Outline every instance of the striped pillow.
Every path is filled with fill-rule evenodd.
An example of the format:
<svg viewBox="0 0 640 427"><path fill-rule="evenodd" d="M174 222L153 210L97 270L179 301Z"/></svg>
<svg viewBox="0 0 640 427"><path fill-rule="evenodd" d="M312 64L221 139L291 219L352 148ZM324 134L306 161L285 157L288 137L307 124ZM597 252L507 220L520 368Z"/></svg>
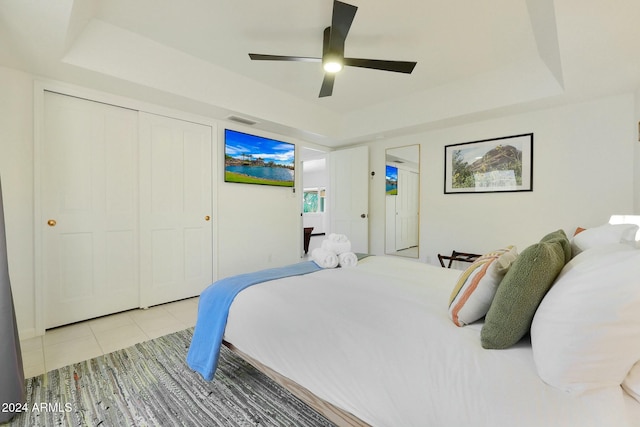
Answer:
<svg viewBox="0 0 640 427"><path fill-rule="evenodd" d="M517 256L517 250L513 245L502 249L491 252L479 258L461 274L452 292L449 302L449 316L457 326L463 326L474 322L485 316L490 306L499 284L508 269Z"/></svg>

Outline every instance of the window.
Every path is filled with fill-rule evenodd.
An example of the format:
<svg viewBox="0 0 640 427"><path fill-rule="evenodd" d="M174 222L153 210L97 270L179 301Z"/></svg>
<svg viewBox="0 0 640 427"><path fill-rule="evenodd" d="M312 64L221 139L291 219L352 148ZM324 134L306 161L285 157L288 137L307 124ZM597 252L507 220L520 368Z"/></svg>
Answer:
<svg viewBox="0 0 640 427"><path fill-rule="evenodd" d="M309 188L304 190L303 197L303 213L321 213L325 211L325 188Z"/></svg>

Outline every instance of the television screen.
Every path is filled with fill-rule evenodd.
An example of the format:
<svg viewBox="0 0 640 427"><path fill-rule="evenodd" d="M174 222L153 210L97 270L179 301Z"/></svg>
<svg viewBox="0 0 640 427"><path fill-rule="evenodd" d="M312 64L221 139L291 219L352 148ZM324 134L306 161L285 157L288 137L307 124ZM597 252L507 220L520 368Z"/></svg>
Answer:
<svg viewBox="0 0 640 427"><path fill-rule="evenodd" d="M225 182L229 182L294 187L295 154L295 145L293 144L231 130L225 128Z"/></svg>
<svg viewBox="0 0 640 427"><path fill-rule="evenodd" d="M398 191L398 171L397 167L386 165L386 195L397 195Z"/></svg>

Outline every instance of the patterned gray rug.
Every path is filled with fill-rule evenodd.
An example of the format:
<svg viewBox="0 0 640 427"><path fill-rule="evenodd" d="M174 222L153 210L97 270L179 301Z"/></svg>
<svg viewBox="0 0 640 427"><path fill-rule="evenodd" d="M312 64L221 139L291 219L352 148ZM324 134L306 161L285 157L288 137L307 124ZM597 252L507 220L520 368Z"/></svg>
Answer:
<svg viewBox="0 0 640 427"><path fill-rule="evenodd" d="M27 402L22 412L11 420L10 426L222 426L332 426L333 424L226 348L222 348L220 360L214 381L208 383L187 367L185 360L193 329L188 329L122 350L69 366L26 380Z"/></svg>

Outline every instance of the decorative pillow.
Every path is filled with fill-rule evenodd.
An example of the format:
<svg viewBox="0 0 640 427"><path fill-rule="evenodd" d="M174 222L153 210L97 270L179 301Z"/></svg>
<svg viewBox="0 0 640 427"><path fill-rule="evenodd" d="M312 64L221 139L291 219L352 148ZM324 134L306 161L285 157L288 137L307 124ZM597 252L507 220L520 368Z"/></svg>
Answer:
<svg viewBox="0 0 640 427"><path fill-rule="evenodd" d="M634 364L640 359L640 287L637 282L640 275L640 250L620 250L602 254L598 257L590 257L587 262L569 263L564 269L536 312L531 330L533 356L540 377L548 384L569 392L578 393L605 386L618 386L622 383ZM580 255L586 255L590 250Z"/></svg>
<svg viewBox="0 0 640 427"><path fill-rule="evenodd" d="M572 257L572 251L571 244L564 230L560 229L544 236L540 241L545 242L557 241L561 243L565 256L565 263L569 262Z"/></svg>
<svg viewBox="0 0 640 427"><path fill-rule="evenodd" d="M581 227L577 227L574 233L574 236L586 230L586 229Z"/></svg>
<svg viewBox="0 0 640 427"><path fill-rule="evenodd" d="M632 368L625 379L622 384L623 389L631 396L639 402L640 402L640 360Z"/></svg>
<svg viewBox="0 0 640 427"><path fill-rule="evenodd" d="M472 323L485 316L497 289L498 285L517 256L517 249L513 246L509 246L504 249L491 252L479 258L468 267L460 276L452 292L449 302L449 316L457 326L463 326Z"/></svg>
<svg viewBox="0 0 640 427"><path fill-rule="evenodd" d="M540 302L565 264L565 256L561 243L557 241L535 243L525 249L516 259L499 285L495 296L485 318L485 322L481 331L481 343L484 348L491 349L502 349L507 348L515 344L528 332L536 310Z"/></svg>
<svg viewBox="0 0 640 427"><path fill-rule="evenodd" d="M629 243L635 246L635 235L639 227L634 224L607 224L596 227L587 229L580 233L574 236L571 242L573 257L581 252L596 246L614 243Z"/></svg>

